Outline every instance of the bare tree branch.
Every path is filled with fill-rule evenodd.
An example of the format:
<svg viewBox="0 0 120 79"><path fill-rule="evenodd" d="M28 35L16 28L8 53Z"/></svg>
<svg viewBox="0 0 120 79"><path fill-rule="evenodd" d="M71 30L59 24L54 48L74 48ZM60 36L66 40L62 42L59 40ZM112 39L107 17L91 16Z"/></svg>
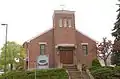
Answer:
<svg viewBox="0 0 120 79"><path fill-rule="evenodd" d="M107 40L107 38L105 36L103 39L103 42L99 43L97 43L97 53L98 55L97 56L103 60L104 60L105 66L107 65L107 59L111 53L113 45L112 47L112 43L111 40Z"/></svg>

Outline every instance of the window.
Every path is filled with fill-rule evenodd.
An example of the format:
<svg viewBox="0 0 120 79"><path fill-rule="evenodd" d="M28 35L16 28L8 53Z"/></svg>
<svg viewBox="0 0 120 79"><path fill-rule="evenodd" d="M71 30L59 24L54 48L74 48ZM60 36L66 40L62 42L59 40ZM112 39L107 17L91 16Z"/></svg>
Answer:
<svg viewBox="0 0 120 79"><path fill-rule="evenodd" d="M70 19L68 19L68 27L72 27L72 20Z"/></svg>
<svg viewBox="0 0 120 79"><path fill-rule="evenodd" d="M88 45L82 45L82 49L84 54L87 55L88 55Z"/></svg>
<svg viewBox="0 0 120 79"><path fill-rule="evenodd" d="M45 53L45 44L40 44L40 55L44 55Z"/></svg>
<svg viewBox="0 0 120 79"><path fill-rule="evenodd" d="M59 27L62 27L62 19L59 19Z"/></svg>
<svg viewBox="0 0 120 79"><path fill-rule="evenodd" d="M67 19L64 19L64 27L67 27Z"/></svg>

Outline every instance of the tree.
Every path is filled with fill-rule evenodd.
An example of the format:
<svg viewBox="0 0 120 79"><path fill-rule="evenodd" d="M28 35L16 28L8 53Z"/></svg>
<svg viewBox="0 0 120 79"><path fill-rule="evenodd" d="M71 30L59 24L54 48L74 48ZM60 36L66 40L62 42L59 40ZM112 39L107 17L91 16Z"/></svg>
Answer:
<svg viewBox="0 0 120 79"><path fill-rule="evenodd" d="M117 11L118 13L116 21L114 25L114 27L112 31L112 36L116 37L115 38L113 46L113 51L111 59L112 63L113 64L120 65L120 8L120 4L116 4L119 6L119 9ZM118 0L119 1L120 3L120 0Z"/></svg>
<svg viewBox="0 0 120 79"><path fill-rule="evenodd" d="M113 52L111 56L111 64L114 64L112 65L116 64L115 65L120 66L120 40L115 40L113 46Z"/></svg>
<svg viewBox="0 0 120 79"><path fill-rule="evenodd" d="M25 49L22 47L21 46L20 51L19 62L16 63L16 69L19 70L23 70L25 65L24 66L25 62L25 55L26 57L25 53Z"/></svg>
<svg viewBox="0 0 120 79"><path fill-rule="evenodd" d="M105 66L107 66L107 60L109 56L112 52L112 42L111 41L106 39L107 38L103 38L103 42L102 42L98 44L97 45L97 56L104 61Z"/></svg>
<svg viewBox="0 0 120 79"><path fill-rule="evenodd" d="M21 60L24 61L22 59L26 58L25 57L25 49L20 45L14 42L7 42L7 47L6 51L7 49L6 54L6 64L7 66L10 65L10 70L13 70L13 64L15 67L16 64L21 62ZM5 63L5 45L4 45L1 50L2 50L0 60L0 64L4 65Z"/></svg>

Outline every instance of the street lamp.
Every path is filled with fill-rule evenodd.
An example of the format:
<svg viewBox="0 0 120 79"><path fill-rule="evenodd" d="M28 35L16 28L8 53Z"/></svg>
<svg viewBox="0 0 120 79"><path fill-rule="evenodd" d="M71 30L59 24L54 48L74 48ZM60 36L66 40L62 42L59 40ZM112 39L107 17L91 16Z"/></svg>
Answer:
<svg viewBox="0 0 120 79"><path fill-rule="evenodd" d="M5 41L5 63L4 67L5 79L7 79L6 76L6 58L7 46L7 36L8 24L1 24L2 26L6 26L6 30Z"/></svg>

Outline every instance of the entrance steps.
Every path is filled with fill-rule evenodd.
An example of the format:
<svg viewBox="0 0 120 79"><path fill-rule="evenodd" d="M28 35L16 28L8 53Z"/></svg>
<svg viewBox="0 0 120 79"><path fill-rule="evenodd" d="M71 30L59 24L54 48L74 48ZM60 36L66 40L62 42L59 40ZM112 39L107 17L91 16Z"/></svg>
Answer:
<svg viewBox="0 0 120 79"><path fill-rule="evenodd" d="M87 74L86 76L86 73L84 73L78 70L76 65L64 65L63 68L65 68L68 72L68 74L70 78L68 79L90 79Z"/></svg>

